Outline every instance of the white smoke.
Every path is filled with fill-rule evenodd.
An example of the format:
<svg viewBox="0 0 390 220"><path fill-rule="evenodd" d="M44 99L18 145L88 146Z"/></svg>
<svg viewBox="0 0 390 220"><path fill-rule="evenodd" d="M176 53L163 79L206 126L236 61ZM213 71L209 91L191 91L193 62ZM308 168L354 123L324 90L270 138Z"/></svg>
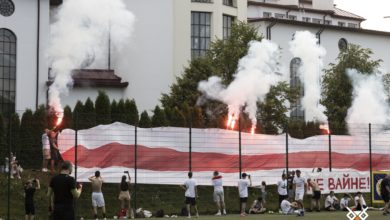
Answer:
<svg viewBox="0 0 390 220"><path fill-rule="evenodd" d="M349 127L349 131L353 134L355 127L356 129L356 124L363 124L367 125L369 123L385 126L390 124L390 110L389 105L387 101L388 97L387 97L383 82L382 77L379 73L374 73L369 75L360 73L356 70L352 69L348 69L347 74L352 81L353 87L353 101L351 106L348 111L347 120L346 118Z"/></svg>
<svg viewBox="0 0 390 220"><path fill-rule="evenodd" d="M312 121L327 122L327 118L324 113L325 109L319 102L321 98L321 87L320 82L322 74L323 64L323 58L326 54L326 50L321 46L318 43L316 36L308 31L299 31L295 33L294 38L290 43L290 51L294 57L299 57L301 60L301 65L298 71L301 82L303 82L304 91L304 95L302 98L302 105L305 112L305 121Z"/></svg>
<svg viewBox="0 0 390 220"><path fill-rule="evenodd" d="M277 73L280 69L280 51L278 45L267 40L262 40L261 42L253 41L249 43L249 47L248 54L239 61L237 72L234 77L234 80L227 87L222 84L221 78L214 76L205 81L200 82L197 89L200 91L208 98L221 101L229 106L229 116L237 117L240 113L241 108L245 107L243 110L247 113L252 122L252 126L256 126L257 101L263 101L272 86L276 85L283 80L283 76Z"/></svg>
<svg viewBox="0 0 390 220"><path fill-rule="evenodd" d="M112 47L112 51L118 51L129 39L131 35L135 18L133 14L127 10L125 5L122 0L65 0L56 16L56 22L51 25L50 38L50 44L47 53L51 69L50 75L54 78L54 82L49 89L49 106L53 108L56 112L63 112L60 97L67 94L72 83L71 72L75 69L85 68L91 65L99 65L98 62L106 59L109 39Z"/></svg>

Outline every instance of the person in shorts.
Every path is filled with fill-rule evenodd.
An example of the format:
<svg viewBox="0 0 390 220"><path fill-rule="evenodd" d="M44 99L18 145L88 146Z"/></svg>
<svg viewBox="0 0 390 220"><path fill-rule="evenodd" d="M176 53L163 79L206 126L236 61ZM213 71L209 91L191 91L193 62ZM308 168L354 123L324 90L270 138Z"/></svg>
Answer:
<svg viewBox="0 0 390 220"><path fill-rule="evenodd" d="M199 217L198 211L196 203L196 197L198 197L197 190L197 183L195 179L193 178L193 174L192 172L188 172L188 178L181 187L185 190L185 202L188 214L188 218L191 218L191 206L193 206L195 210L196 216L197 217Z"/></svg>
<svg viewBox="0 0 390 220"><path fill-rule="evenodd" d="M321 193L319 185L315 181L310 178L308 178L307 181L308 186L311 188L313 193L311 203L311 211L314 211L314 208L317 208L317 210L319 213L321 205L320 207L320 205Z"/></svg>
<svg viewBox="0 0 390 220"><path fill-rule="evenodd" d="M293 181L295 192L295 200L298 204L299 210L298 209L299 213L298 216L304 216L304 209L303 200L305 192L306 192L307 186L305 179L301 176L301 172L300 170L296 170L295 174L296 174Z"/></svg>
<svg viewBox="0 0 390 220"><path fill-rule="evenodd" d="M51 159L50 146L49 138L48 136L49 130L47 129L45 129L44 133L42 135L42 151L43 157L42 168L42 172L47 172L48 170L47 168L49 163Z"/></svg>
<svg viewBox="0 0 390 220"><path fill-rule="evenodd" d="M330 194L326 197L325 202L325 210L330 211L336 211L338 207L339 203L339 202L338 198L334 195L334 191L330 191Z"/></svg>
<svg viewBox="0 0 390 220"><path fill-rule="evenodd" d="M263 199L262 197L258 197L252 204L251 208L249 210L249 214L262 214L266 212L266 208L263 205Z"/></svg>
<svg viewBox="0 0 390 220"><path fill-rule="evenodd" d="M102 209L102 213L104 220L106 220L106 216L105 203L104 197L102 192L102 188L103 180L101 176L99 171L96 171L94 176L92 176L88 178L91 183L92 187L92 203L94 215L95 220L96 219L98 218L97 211L98 213L98 208L100 208Z"/></svg>
<svg viewBox="0 0 390 220"><path fill-rule="evenodd" d="M218 209L218 212L214 215L218 216L223 215L221 214L226 215L226 212L224 198L224 193L222 177L219 173L218 171L214 171L212 180L212 184L214 187L213 197Z"/></svg>
<svg viewBox="0 0 390 220"><path fill-rule="evenodd" d="M295 214L295 210L298 209L298 203L296 202L291 202L290 204L290 202L287 198L285 199L281 202L281 209L282 214L286 215Z"/></svg>
<svg viewBox="0 0 390 220"><path fill-rule="evenodd" d="M126 212L126 216L129 216L129 210L130 212L130 217L133 218L134 218L134 213L131 207L130 187L131 180L128 170L124 172L127 173L127 178L126 175L124 175L122 177L120 187L120 192L118 198L121 202L121 210L126 210L126 203L128 208L128 209ZM128 177L128 182L127 180Z"/></svg>
<svg viewBox="0 0 390 220"><path fill-rule="evenodd" d="M295 198L295 192L294 185L293 181L295 177L295 171L289 171L288 174L287 178L288 188L288 197L290 200L294 200Z"/></svg>
<svg viewBox="0 0 390 220"><path fill-rule="evenodd" d="M34 198L35 191L40 189L40 183L38 179L28 180L24 187L25 203L25 220L33 220L34 218L35 213Z"/></svg>
<svg viewBox="0 0 390 220"><path fill-rule="evenodd" d="M287 185L287 177L285 173L282 174L282 179L277 182L277 189L279 197L279 200L278 205L280 209L281 207L281 203L283 200L288 198Z"/></svg>
<svg viewBox="0 0 390 220"><path fill-rule="evenodd" d="M63 159L60 153L57 143L57 132L53 131L50 131L49 134L49 138L51 163L51 172L54 173L56 163L60 168L63 161Z"/></svg>
<svg viewBox="0 0 390 220"><path fill-rule="evenodd" d="M242 217L246 216L246 205L248 198L248 187L252 186L252 183L250 175L245 174L247 173L242 173L241 177L242 177L238 182L238 189L240 200L241 207L240 216Z"/></svg>
<svg viewBox="0 0 390 220"><path fill-rule="evenodd" d="M389 202L390 186L389 184L390 176L387 174L384 179L383 178L380 184L380 189L382 200L383 200L385 205L384 204L383 215L385 215L389 214Z"/></svg>

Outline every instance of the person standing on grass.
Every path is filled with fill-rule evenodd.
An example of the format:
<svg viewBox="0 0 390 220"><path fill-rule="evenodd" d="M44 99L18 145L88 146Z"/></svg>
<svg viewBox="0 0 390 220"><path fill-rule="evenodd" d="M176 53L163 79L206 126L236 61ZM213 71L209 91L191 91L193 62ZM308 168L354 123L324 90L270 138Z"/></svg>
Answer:
<svg viewBox="0 0 390 220"><path fill-rule="evenodd" d="M127 177L124 174L122 177L120 186L120 190L121 190L118 198L121 202L121 209L124 210L127 202L128 210L126 213L126 215L127 217L129 213L128 213L130 210L130 216L133 220L134 216L134 214L132 209L131 206L131 200L130 193L129 188L130 190L130 185L131 179L128 171L125 171L126 174L127 172ZM128 181L126 181L126 180L128 176Z"/></svg>
<svg viewBox="0 0 390 220"><path fill-rule="evenodd" d="M312 188L313 193L311 201L311 211L314 211L314 207L316 207L318 212L320 212L320 207L321 191L319 185L315 181L310 178L308 178L307 181L308 186Z"/></svg>
<svg viewBox="0 0 390 220"><path fill-rule="evenodd" d="M34 180L29 180L25 185L24 189L25 201L25 220L33 220L34 218L35 212L34 199L34 195L35 191L40 189L40 183L38 179L32 179Z"/></svg>
<svg viewBox="0 0 390 220"><path fill-rule="evenodd" d="M218 211L215 216L226 215L226 212L224 200L224 193L222 177L219 173L218 171L214 171L212 181L212 183L214 187L214 191L213 196L214 200L217 205Z"/></svg>
<svg viewBox="0 0 390 220"><path fill-rule="evenodd" d="M193 173L192 172L188 172L188 178L181 187L182 188L185 190L185 201L188 214L188 218L191 218L191 206L193 206L195 210L196 216L197 217L199 217L198 211L196 203L196 198L198 197L197 186L196 180L191 177L193 177Z"/></svg>
<svg viewBox="0 0 390 220"><path fill-rule="evenodd" d="M281 203L285 198L286 200L288 196L287 187L287 178L285 173L282 174L282 179L277 182L277 189L279 197L279 202L278 204L280 210L281 208Z"/></svg>
<svg viewBox="0 0 390 220"><path fill-rule="evenodd" d="M384 179L383 178L380 184L380 188L382 200L383 200L385 205L383 211L383 215L385 215L389 214L389 199L390 189L389 182L390 176L387 174Z"/></svg>
<svg viewBox="0 0 390 220"><path fill-rule="evenodd" d="M94 215L94 218L97 219L98 217L97 212L99 207L100 208L102 209L102 213L104 220L106 220L106 216L105 203L104 197L102 191L102 186L103 180L101 176L99 171L96 171L94 176L88 177L89 181L91 181L92 189L92 203Z"/></svg>
<svg viewBox="0 0 390 220"><path fill-rule="evenodd" d="M48 191L48 195L50 199L51 205L53 209L53 219L58 220L75 220L74 203L74 199L79 197L82 192L82 187L81 183L76 189L76 183L74 178L70 176L73 169L72 164L68 161L62 162L60 174L56 175L51 179Z"/></svg>
<svg viewBox="0 0 390 220"><path fill-rule="evenodd" d="M290 171L292 172L288 172L287 180L288 186L288 196L290 200L294 200L295 198L295 192L294 185L293 181L295 177L295 171Z"/></svg>
<svg viewBox="0 0 390 220"><path fill-rule="evenodd" d="M42 136L42 151L43 157L42 168L42 172L47 172L48 170L47 168L51 158L50 147L49 136L48 138L49 130L45 128L44 133Z"/></svg>
<svg viewBox="0 0 390 220"><path fill-rule="evenodd" d="M238 182L238 190L240 199L241 209L240 215L243 217L244 216L246 216L246 205L248 198L248 187L253 185L252 184L251 177L245 173L242 173L241 177L242 177ZM248 176L248 180L247 178Z"/></svg>
<svg viewBox="0 0 390 220"><path fill-rule="evenodd" d="M60 168L63 161L63 159L59 151L59 149L57 143L57 132L53 131L50 131L49 134L50 151L51 163L51 172L54 173L55 169L55 164L57 164Z"/></svg>
<svg viewBox="0 0 390 220"><path fill-rule="evenodd" d="M298 204L299 210L300 208L298 216L304 216L304 209L303 200L305 192L306 192L307 186L305 179L301 176L301 172L300 170L296 170L295 174L296 174L293 181L295 192L295 200Z"/></svg>

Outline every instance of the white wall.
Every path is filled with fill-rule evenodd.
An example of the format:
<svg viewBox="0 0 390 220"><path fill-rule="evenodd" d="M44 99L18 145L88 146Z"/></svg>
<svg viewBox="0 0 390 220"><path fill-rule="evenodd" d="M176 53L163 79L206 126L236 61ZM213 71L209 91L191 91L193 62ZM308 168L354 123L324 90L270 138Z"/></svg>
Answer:
<svg viewBox="0 0 390 220"><path fill-rule="evenodd" d="M312 8L314 9L329 10L333 10L334 6L334 0L313 0L312 3Z"/></svg>

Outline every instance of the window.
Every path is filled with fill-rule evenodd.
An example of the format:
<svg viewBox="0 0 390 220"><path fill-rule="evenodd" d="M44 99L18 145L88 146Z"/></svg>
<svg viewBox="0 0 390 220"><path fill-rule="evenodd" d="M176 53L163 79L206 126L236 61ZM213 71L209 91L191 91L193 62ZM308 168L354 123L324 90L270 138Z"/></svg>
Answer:
<svg viewBox="0 0 390 220"><path fill-rule="evenodd" d="M7 29L0 29L0 112L4 115L8 115L15 112L15 107L16 79L16 37L13 32Z"/></svg>
<svg viewBox="0 0 390 220"><path fill-rule="evenodd" d="M338 26L344 27L345 26L345 22L338 22Z"/></svg>
<svg viewBox="0 0 390 220"><path fill-rule="evenodd" d="M0 0L0 13L1 15L6 17L11 16L14 12L15 8L14 3L10 0Z"/></svg>
<svg viewBox="0 0 390 220"><path fill-rule="evenodd" d="M302 17L302 21L306 22L310 22L311 19L308 17Z"/></svg>
<svg viewBox="0 0 390 220"><path fill-rule="evenodd" d="M275 13L275 18L282 19L284 19L285 15L283 14Z"/></svg>
<svg viewBox="0 0 390 220"><path fill-rule="evenodd" d="M289 15L288 18L291 20L297 20L297 16L293 15Z"/></svg>
<svg viewBox="0 0 390 220"><path fill-rule="evenodd" d="M191 0L191 2L195 2L206 3L212 3L212 0Z"/></svg>
<svg viewBox="0 0 390 220"><path fill-rule="evenodd" d="M268 12L263 12L263 16L264 18L268 18L272 17L272 13Z"/></svg>
<svg viewBox="0 0 390 220"><path fill-rule="evenodd" d="M331 25L332 23L332 21L330 20L325 20L325 23L323 24L327 25Z"/></svg>
<svg viewBox="0 0 390 220"><path fill-rule="evenodd" d="M340 51L345 50L348 48L348 42L345 38L341 38L340 40L339 38L338 47Z"/></svg>
<svg viewBox="0 0 390 220"><path fill-rule="evenodd" d="M301 59L297 57L296 57L291 60L290 65L290 86L293 88L300 88L300 96L296 102L292 103L291 104L291 110L290 117L293 119L304 120L305 116L304 118L305 113L303 109L302 108L301 98L303 97L304 93L304 89L299 77L299 72L298 72L301 65Z"/></svg>
<svg viewBox="0 0 390 220"><path fill-rule="evenodd" d="M355 28L359 27L358 26L357 24L353 23L348 23L348 27Z"/></svg>
<svg viewBox="0 0 390 220"><path fill-rule="evenodd" d="M235 7L235 0L223 0L223 5L225 5Z"/></svg>
<svg viewBox="0 0 390 220"><path fill-rule="evenodd" d="M192 58L196 58L205 54L205 52L209 49L209 45L211 37L211 13L205 12L191 12L191 52Z"/></svg>
<svg viewBox="0 0 390 220"><path fill-rule="evenodd" d="M313 18L312 21L313 23L320 24L322 23L322 20L321 19Z"/></svg>
<svg viewBox="0 0 390 220"><path fill-rule="evenodd" d="M234 17L226 15L223 15L223 39L226 39L230 36L231 32L231 28L234 21Z"/></svg>

